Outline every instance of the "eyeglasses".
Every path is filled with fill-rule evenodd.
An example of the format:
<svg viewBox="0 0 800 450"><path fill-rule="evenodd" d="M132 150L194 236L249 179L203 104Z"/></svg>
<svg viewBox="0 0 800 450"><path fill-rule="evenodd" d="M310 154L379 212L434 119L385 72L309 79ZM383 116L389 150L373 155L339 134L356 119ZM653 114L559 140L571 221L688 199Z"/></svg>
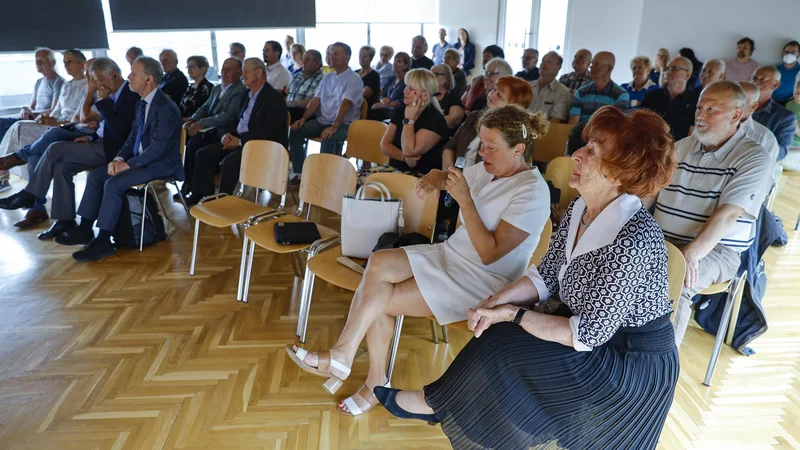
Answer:
<svg viewBox="0 0 800 450"><path fill-rule="evenodd" d="M503 75L503 74L499 72L483 71L482 75L485 77L493 77Z"/></svg>
<svg viewBox="0 0 800 450"><path fill-rule="evenodd" d="M439 76L444 77L445 75L444 73L438 72L432 72L435 76Z"/></svg>
<svg viewBox="0 0 800 450"><path fill-rule="evenodd" d="M666 69L666 71L670 72L674 72L683 71L689 72L689 70L685 68L676 66L668 66Z"/></svg>

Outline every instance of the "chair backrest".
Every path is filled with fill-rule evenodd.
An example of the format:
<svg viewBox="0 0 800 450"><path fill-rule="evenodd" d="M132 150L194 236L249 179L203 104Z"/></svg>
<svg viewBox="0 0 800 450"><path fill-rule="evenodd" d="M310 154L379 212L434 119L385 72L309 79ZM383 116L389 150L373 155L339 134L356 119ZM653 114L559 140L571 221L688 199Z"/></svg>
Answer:
<svg viewBox="0 0 800 450"><path fill-rule="evenodd" d="M532 156L533 161L539 161L548 163L554 159L565 155L566 151L566 146L570 131L574 126L567 124L555 124L551 123L547 132L544 136L540 137L533 142L534 150Z"/></svg>
<svg viewBox="0 0 800 450"><path fill-rule="evenodd" d="M572 200L578 196L578 191L569 186L569 181L572 175L574 168L574 162L571 157L562 156L552 160L548 165L544 177L545 180L551 181L554 187L560 189L561 193L559 205L560 208L566 208Z"/></svg>
<svg viewBox="0 0 800 450"><path fill-rule="evenodd" d="M307 157L303 165L299 196L300 201L329 210L341 215L342 211L342 199L347 194L355 194L357 176L355 170L349 160L340 156L332 154L312 154Z"/></svg>
<svg viewBox="0 0 800 450"><path fill-rule="evenodd" d="M360 118L361 120L365 120L367 119L368 109L368 105L366 101L362 100L361 108L360 113Z"/></svg>
<svg viewBox="0 0 800 450"><path fill-rule="evenodd" d="M187 138L186 130L183 128L181 128L181 133L179 145L179 149L182 163L183 163L185 156L185 150Z"/></svg>
<svg viewBox="0 0 800 450"><path fill-rule="evenodd" d="M538 267L546 253L549 247L553 229L552 220L548 219L547 220L541 234L537 245L532 255L529 265L534 265Z"/></svg>
<svg viewBox="0 0 800 450"><path fill-rule="evenodd" d="M251 140L244 144L239 179L242 184L270 191L275 194L282 195L286 193L288 182L288 171L290 160L289 154L283 145L272 141L260 140Z"/></svg>
<svg viewBox="0 0 800 450"><path fill-rule="evenodd" d="M429 238L433 238L438 205L438 201L431 196L427 196L422 200L415 193L415 184L418 178L404 173L375 173L367 177L366 183L379 182L386 186L393 198L402 199L403 203L404 233L414 232L422 234ZM367 189L367 194L371 197L380 195L374 189Z"/></svg>
<svg viewBox="0 0 800 450"><path fill-rule="evenodd" d="M348 130L346 157L351 158L356 158L368 162L379 164L389 164L389 158L381 150L380 145L382 138L389 126L381 122L372 120L357 120L352 122Z"/></svg>
<svg viewBox="0 0 800 450"><path fill-rule="evenodd" d="M669 296L671 301L678 302L683 287L685 276L685 269L686 265L684 257L682 253L676 246L669 242L665 242L668 252L668 267L669 289Z"/></svg>

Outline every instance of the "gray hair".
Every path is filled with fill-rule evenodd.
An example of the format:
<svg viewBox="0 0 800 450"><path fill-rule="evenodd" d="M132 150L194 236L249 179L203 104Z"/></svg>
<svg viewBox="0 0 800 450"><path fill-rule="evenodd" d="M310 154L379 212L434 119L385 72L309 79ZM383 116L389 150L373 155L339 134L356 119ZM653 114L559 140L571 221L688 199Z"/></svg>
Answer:
<svg viewBox="0 0 800 450"><path fill-rule="evenodd" d="M245 67L249 63L254 69L258 69L262 71L265 77L267 73L267 69L266 65L262 59L255 57L250 57L252 58L247 58L244 62Z"/></svg>
<svg viewBox="0 0 800 450"><path fill-rule="evenodd" d="M745 81L740 81L739 84L743 89L745 91L745 95L749 97L751 92L756 99L760 96L760 89L758 85L754 83Z"/></svg>
<svg viewBox="0 0 800 450"><path fill-rule="evenodd" d="M137 57L134 63L138 63L142 64L145 73L153 77L154 84L157 86L161 83L163 77L164 71L163 67L159 61L151 57L141 56Z"/></svg>
<svg viewBox="0 0 800 450"><path fill-rule="evenodd" d="M486 66L486 70L489 70L489 67L492 66L494 67L496 71L501 73L501 75L513 75L513 70L508 62L502 58L496 57L487 62Z"/></svg>
<svg viewBox="0 0 800 450"><path fill-rule="evenodd" d="M774 80L780 82L781 80L781 72L774 66L760 66L756 71L756 72L761 71L767 71L771 73Z"/></svg>
<svg viewBox="0 0 800 450"><path fill-rule="evenodd" d="M427 41L425 37L421 35L418 35L413 38L412 39L412 46L415 41L420 41L423 43L426 53L428 50L428 45Z"/></svg>
<svg viewBox="0 0 800 450"><path fill-rule="evenodd" d="M90 68L90 72L97 72L101 73L105 75L111 75L111 73L115 73L121 76L121 71L118 65L111 59L107 57L98 57L91 63Z"/></svg>
<svg viewBox="0 0 800 450"><path fill-rule="evenodd" d="M350 46L342 42L338 41L329 46L329 48L331 48L337 46L342 49L349 59L352 55L352 51Z"/></svg>
<svg viewBox="0 0 800 450"><path fill-rule="evenodd" d="M41 52L46 52L51 62L54 63L56 62L55 54L54 53L50 48L44 47L39 47L35 49L35 54Z"/></svg>
<svg viewBox="0 0 800 450"><path fill-rule="evenodd" d="M701 95L707 91L712 90L725 94L729 99L735 108L744 109L746 104L746 95L744 90L738 83L727 80L722 80L712 83L704 89Z"/></svg>
<svg viewBox="0 0 800 450"><path fill-rule="evenodd" d="M74 56L79 62L84 63L85 63L87 59L86 58L84 54L84 53L77 49L68 49L63 52L63 55L69 55L67 54Z"/></svg>
<svg viewBox="0 0 800 450"><path fill-rule="evenodd" d="M373 47L369 45L365 45L360 48L360 52L365 50L368 52L370 59L374 58L376 53L376 49Z"/></svg>
<svg viewBox="0 0 800 450"><path fill-rule="evenodd" d="M719 66L722 73L726 72L726 64L723 60L719 59L710 59L705 62L703 66L705 67L707 65L711 64L715 64Z"/></svg>
<svg viewBox="0 0 800 450"><path fill-rule="evenodd" d="M393 57L395 52L392 46L384 45L380 47L380 52L384 52L385 51L389 53L390 54L389 58Z"/></svg>
<svg viewBox="0 0 800 450"><path fill-rule="evenodd" d="M316 62L321 64L322 62L322 57L320 52L314 49L306 50L306 54L310 54Z"/></svg>
<svg viewBox="0 0 800 450"><path fill-rule="evenodd" d="M693 73L693 65L690 59L687 58L683 56L676 56L673 60L677 59L683 61L688 67L688 73L691 74Z"/></svg>
<svg viewBox="0 0 800 450"><path fill-rule="evenodd" d="M171 54L177 64L178 61L178 58L177 53L173 50L168 48L164 48L161 53L167 53Z"/></svg>
<svg viewBox="0 0 800 450"><path fill-rule="evenodd" d="M438 68L440 70L444 73L444 77L447 82L446 85L446 89L450 90L454 88L455 84L454 76L453 76L451 68L445 64L439 64L432 67L431 71Z"/></svg>

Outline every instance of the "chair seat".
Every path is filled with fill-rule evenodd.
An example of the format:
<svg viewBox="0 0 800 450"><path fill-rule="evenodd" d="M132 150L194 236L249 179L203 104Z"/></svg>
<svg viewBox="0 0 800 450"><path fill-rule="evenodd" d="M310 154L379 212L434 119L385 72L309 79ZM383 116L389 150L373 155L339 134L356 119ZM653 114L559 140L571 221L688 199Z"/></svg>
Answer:
<svg viewBox="0 0 800 450"><path fill-rule="evenodd" d="M143 183L136 185L130 187L135 188L139 188L139 189L143 188L148 184L150 184L156 186L160 186L172 181L171 179L169 180L159 179L157 180L153 180L147 183Z"/></svg>
<svg viewBox="0 0 800 450"><path fill-rule="evenodd" d="M263 222L248 228L246 232L246 237L254 242L261 247L276 253L282 254L291 253L306 249L312 244L300 244L286 245L277 243L274 234L274 224L278 222L308 222L307 220L293 215L285 215L275 219ZM321 238L324 239L337 236L339 234L332 229L319 225L317 225Z"/></svg>
<svg viewBox="0 0 800 450"><path fill-rule="evenodd" d="M309 140L316 142L321 143L322 141L321 137L311 137L313 138L309 138Z"/></svg>
<svg viewBox="0 0 800 450"><path fill-rule="evenodd" d="M445 325L449 328L451 328L466 331L471 333L471 332L468 327L468 321L462 321L458 322L452 323ZM435 321L435 317L431 316L430 319Z"/></svg>
<svg viewBox="0 0 800 450"><path fill-rule="evenodd" d="M235 196L225 196L217 199L195 205L190 210L191 216L209 225L220 228L245 222L253 215L272 211L272 209Z"/></svg>
<svg viewBox="0 0 800 450"><path fill-rule="evenodd" d="M704 290L699 294L706 295L710 295L719 293L724 292L727 290L730 283L730 280L722 283L713 284Z"/></svg>
<svg viewBox="0 0 800 450"><path fill-rule="evenodd" d="M342 248L340 245L331 249L324 251L308 260L307 265L308 269L318 277L335 286L352 291L356 290L362 278L361 274L337 262L337 258L342 256ZM364 260L360 259L352 258L355 263L362 264Z"/></svg>

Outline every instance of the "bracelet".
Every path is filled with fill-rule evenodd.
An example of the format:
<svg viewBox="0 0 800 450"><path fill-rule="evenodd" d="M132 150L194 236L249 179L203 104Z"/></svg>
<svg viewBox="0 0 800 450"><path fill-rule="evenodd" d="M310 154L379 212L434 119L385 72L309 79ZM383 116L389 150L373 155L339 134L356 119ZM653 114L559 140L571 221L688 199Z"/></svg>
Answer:
<svg viewBox="0 0 800 450"><path fill-rule="evenodd" d="M520 307L517 312L515 317L513 321L515 324L520 325L522 319L524 315L528 310L524 308Z"/></svg>

